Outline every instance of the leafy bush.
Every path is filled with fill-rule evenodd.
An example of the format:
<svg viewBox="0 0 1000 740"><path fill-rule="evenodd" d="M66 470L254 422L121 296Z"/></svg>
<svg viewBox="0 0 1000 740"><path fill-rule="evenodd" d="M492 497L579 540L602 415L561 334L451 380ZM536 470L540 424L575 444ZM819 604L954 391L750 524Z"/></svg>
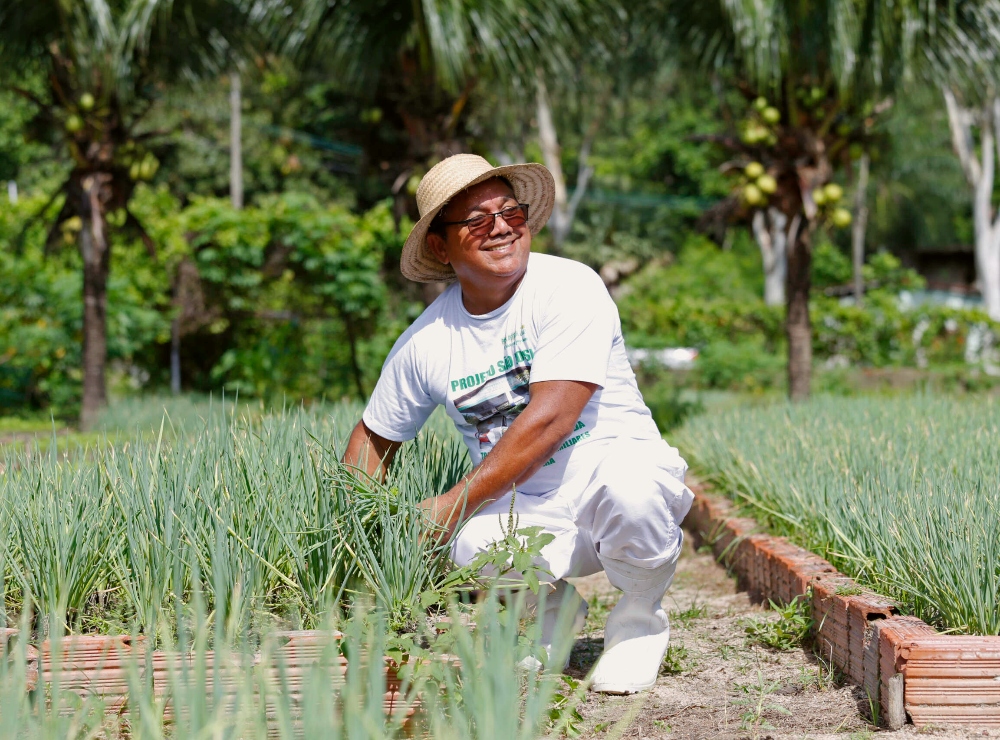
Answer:
<svg viewBox="0 0 1000 740"><path fill-rule="evenodd" d="M753 391L765 390L779 384L786 364L782 356L769 352L760 344L750 342L732 343L718 342L707 346L696 360L695 376L703 387L734 390Z"/></svg>
<svg viewBox="0 0 1000 740"><path fill-rule="evenodd" d="M652 264L627 283L618 303L629 344L639 347L691 346L702 350L697 365L701 380L709 387L758 389L774 386L784 352L784 308L765 306L750 275L752 269L759 271L759 256L727 252L711 244L692 240L671 265ZM879 287L868 291L861 307L814 290L811 306L814 357L842 364L875 366L939 366L996 361L968 346L970 337L1000 339L1000 326L979 309L956 309L938 305L924 305L905 310L900 306L899 291L920 288L923 280L888 253L873 254L865 268L865 280ZM850 277L849 264L834 245L822 242L817 248L818 279L834 284Z"/></svg>
<svg viewBox="0 0 1000 740"><path fill-rule="evenodd" d="M140 186L131 206L157 246L155 258L143 246L115 231L108 301L108 349L113 382L123 391L146 385L163 387L168 382L171 321L180 313L182 376L186 387L207 392L224 388L247 396L305 398L364 396L396 337L418 308L387 289L382 272L387 255L399 249L400 237L386 203L358 216L338 204L322 204L309 194L285 193L236 211L224 199L196 198L184 209L166 190ZM21 229L45 202L40 198L24 198L16 207L0 210L0 307L0 411L46 407L58 416L74 416L80 393L82 303L80 265L71 233L65 234L66 248L51 256L45 253L46 226L37 222L26 231L20 253L16 249ZM180 266L185 260L197 270L186 284L180 312L173 296Z"/></svg>

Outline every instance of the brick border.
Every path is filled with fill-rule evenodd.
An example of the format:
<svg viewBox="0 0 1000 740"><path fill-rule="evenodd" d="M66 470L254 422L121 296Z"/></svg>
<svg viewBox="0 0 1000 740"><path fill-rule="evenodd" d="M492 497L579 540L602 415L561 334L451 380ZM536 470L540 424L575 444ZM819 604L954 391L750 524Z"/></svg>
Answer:
<svg viewBox="0 0 1000 740"><path fill-rule="evenodd" d="M781 537L764 534L755 520L733 516L734 507L728 499L708 493L697 482L688 484L697 495L683 526L693 535L695 546L710 545L718 559L735 572L741 589L748 591L752 601L786 603L812 589L813 630L819 651L880 704L883 723L891 729L899 729L908 719L918 727L945 724L1000 728L1000 637L940 634L916 617L900 615L897 605L839 573L829 562Z"/></svg>
<svg viewBox="0 0 1000 740"><path fill-rule="evenodd" d="M127 715L129 694L135 680L149 685L156 700L164 700L163 717L168 722L173 720L174 710L169 698L173 677L179 672L194 669L197 662L202 661L206 684L211 692L217 679L222 689L220 701L231 702L239 689L245 669L252 665L265 667L261 677L271 688L280 687L288 698L293 711L302 705L305 678L320 664L328 670L331 692L344 684L348 661L341 655L330 655L331 648L343 638L340 632L315 630L269 632L265 651L246 655L232 654L223 665L216 665L214 651L209 650L201 655L149 650L144 636L66 635L54 644L47 640L38 647L25 645L26 690L47 692L57 684L60 691L77 695L82 700L97 696L103 701L105 715ZM397 664L385 658L386 689L382 704L388 717L403 713L403 727L412 729L414 718L422 705L421 696L404 697ZM9 640L19 638L19 629L0 628L0 660L9 660L17 655ZM268 696L265 710L269 719L277 716L272 697ZM455 657L446 655L441 658L455 662Z"/></svg>

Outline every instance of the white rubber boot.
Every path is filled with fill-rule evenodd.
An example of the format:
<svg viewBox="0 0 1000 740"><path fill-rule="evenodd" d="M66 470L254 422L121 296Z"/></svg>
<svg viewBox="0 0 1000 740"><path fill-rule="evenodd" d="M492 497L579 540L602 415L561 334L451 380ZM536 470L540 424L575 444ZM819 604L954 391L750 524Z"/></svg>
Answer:
<svg viewBox="0 0 1000 740"><path fill-rule="evenodd" d="M544 666L552 670L553 646L557 636L566 634L575 635L583 629L589 609L587 604L578 593L573 585L561 579L551 584L545 598L544 608L541 614L535 615L541 624L541 637L540 644L548 658ZM543 664L535 658L529 657L521 661L521 667L530 670L540 670ZM528 594L527 605L537 607L538 599L534 594ZM565 670L569 662L570 652L568 649L565 657L561 662L560 670ZM571 618L564 610L576 610Z"/></svg>
<svg viewBox="0 0 1000 740"><path fill-rule="evenodd" d="M669 641L669 619L661 604L662 597L672 581L676 566L675 560L653 569L644 569L617 560L601 558L609 581L624 594L609 615L605 628L605 650L598 662L593 675L591 690L612 694L631 694L650 688L655 684Z"/></svg>

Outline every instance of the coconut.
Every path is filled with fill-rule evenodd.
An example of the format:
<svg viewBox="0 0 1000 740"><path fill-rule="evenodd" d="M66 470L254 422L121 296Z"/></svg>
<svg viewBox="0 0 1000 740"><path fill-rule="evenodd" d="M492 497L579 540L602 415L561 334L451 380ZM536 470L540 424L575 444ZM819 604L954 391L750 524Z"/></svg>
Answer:
<svg viewBox="0 0 1000 740"><path fill-rule="evenodd" d="M84 92L79 99L79 106L81 110L86 111L92 110L95 104L94 96L88 92Z"/></svg>
<svg viewBox="0 0 1000 740"><path fill-rule="evenodd" d="M829 183L823 188L827 201L833 203L839 201L843 196L843 188L839 185L835 183Z"/></svg>
<svg viewBox="0 0 1000 740"><path fill-rule="evenodd" d="M745 173L749 179L755 180L765 173L765 169L761 163L752 160L745 168Z"/></svg>
<svg viewBox="0 0 1000 740"><path fill-rule="evenodd" d="M742 195L745 202L751 206L757 206L762 205L765 201L764 195L758 186L752 184L748 184L743 188Z"/></svg>
<svg viewBox="0 0 1000 740"><path fill-rule="evenodd" d="M842 207L838 207L833 212L832 217L832 221L835 226L839 228L844 228L850 225L852 221L852 214L846 209Z"/></svg>
<svg viewBox="0 0 1000 740"><path fill-rule="evenodd" d="M756 181L757 187L764 193L769 195L775 193L777 189L777 181L773 176L766 174L762 174Z"/></svg>
<svg viewBox="0 0 1000 740"><path fill-rule="evenodd" d="M818 206L823 206L827 201L826 195L824 189L820 188L813 191L812 196L814 203Z"/></svg>
<svg viewBox="0 0 1000 740"><path fill-rule="evenodd" d="M762 111L761 115L764 121L772 125L779 123L781 119L781 115L777 108L769 106Z"/></svg>
<svg viewBox="0 0 1000 740"><path fill-rule="evenodd" d="M74 134L82 130L84 126L84 122L82 118L75 114L68 116L65 123L65 130L71 134Z"/></svg>

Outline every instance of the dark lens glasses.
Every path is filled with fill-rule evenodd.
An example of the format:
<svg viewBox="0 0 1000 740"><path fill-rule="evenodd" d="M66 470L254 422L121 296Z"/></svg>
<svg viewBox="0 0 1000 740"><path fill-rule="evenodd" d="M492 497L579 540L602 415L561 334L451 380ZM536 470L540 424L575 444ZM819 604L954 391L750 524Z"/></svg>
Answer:
<svg viewBox="0 0 1000 740"><path fill-rule="evenodd" d="M493 231L496 217L500 216L513 229L524 225L528 218L528 204L518 204L504 209L498 212L478 216L460 221L448 222L441 222L442 226L461 225L467 225L470 235L477 236L487 236Z"/></svg>

